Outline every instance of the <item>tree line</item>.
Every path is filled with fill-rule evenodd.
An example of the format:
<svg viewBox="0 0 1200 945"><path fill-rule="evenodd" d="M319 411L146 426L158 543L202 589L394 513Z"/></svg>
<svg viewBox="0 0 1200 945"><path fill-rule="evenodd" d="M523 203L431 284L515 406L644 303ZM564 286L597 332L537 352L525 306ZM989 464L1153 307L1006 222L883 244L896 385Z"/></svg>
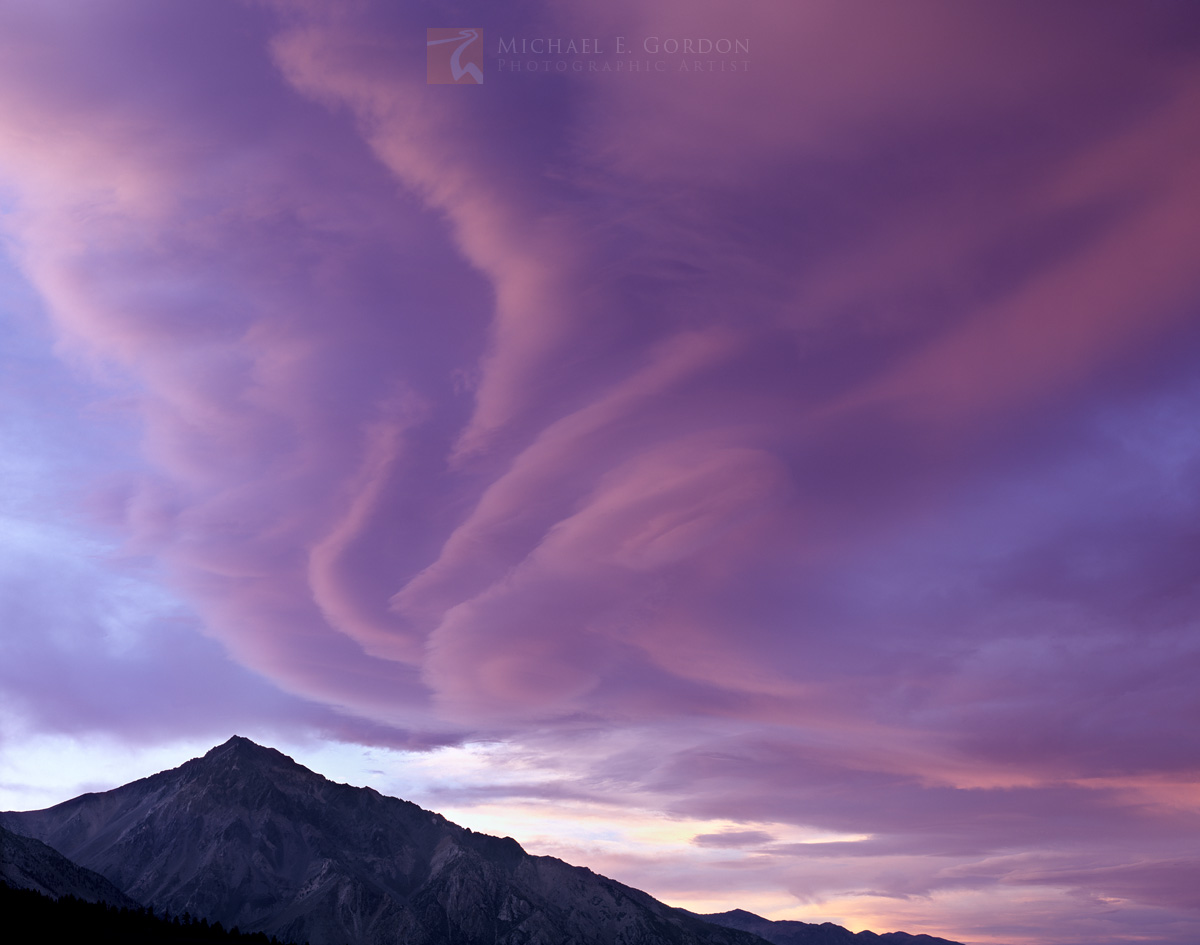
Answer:
<svg viewBox="0 0 1200 945"><path fill-rule="evenodd" d="M36 942L59 941L73 945L172 945L283 945L277 939L262 932L241 933L237 927L227 930L218 922L211 923L186 913L180 916L158 915L146 908L134 909L114 907L100 902L93 903L68 895L56 899L32 890L13 888L0 880L0 915L4 915L5 942L19 945Z"/></svg>

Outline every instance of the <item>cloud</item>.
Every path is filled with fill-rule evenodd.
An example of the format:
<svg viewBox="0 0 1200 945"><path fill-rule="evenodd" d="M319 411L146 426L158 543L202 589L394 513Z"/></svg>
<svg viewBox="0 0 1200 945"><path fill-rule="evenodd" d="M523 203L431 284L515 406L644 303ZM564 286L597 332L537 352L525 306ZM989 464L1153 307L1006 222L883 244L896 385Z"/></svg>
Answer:
<svg viewBox="0 0 1200 945"><path fill-rule="evenodd" d="M737 8L720 4L532 5L512 14L477 8L486 35L731 36L749 41L747 71L640 73L497 74L473 90L426 86L420 43L431 9L364 4L160 5L129 0L63 18L52 6L16 6L0 14L0 161L8 251L43 304L79 398L116 421L59 471L72 489L28 493L28 521L75 509L70 535L106 536L100 563L14 545L9 646L25 667L4 677L6 697L50 729L97 723L141 737L189 722L216 690L234 693L211 720L278 719L370 745L498 744L497 768L536 776L474 786L480 797L584 796L695 819L818 831L835 839L801 843L775 827L692 829L687 855L722 857L720 871L858 916L877 898L898 910L925 896L943 918L1013 903L1014 889L1050 890L1028 916L1074 915L1094 942L1127 926L1070 890L1125 899L1172 942L1170 911L1193 907L1168 877L1194 815L1194 593L1196 278L1196 39L1188 14L1175 7L1095 11L1027 4L1003 15L950 3ZM24 455L62 456L84 422L20 424ZM134 711L179 691L181 709L138 722ZM675 890L706 888L680 859ZM46 575L70 561L72 597ZM102 665L92 682L71 647Z"/></svg>
<svg viewBox="0 0 1200 945"><path fill-rule="evenodd" d="M752 830L748 831L726 830L715 833L707 834L699 834L692 838L692 842L700 846L723 848L740 848L750 846L757 846L772 842L775 838L766 832Z"/></svg>

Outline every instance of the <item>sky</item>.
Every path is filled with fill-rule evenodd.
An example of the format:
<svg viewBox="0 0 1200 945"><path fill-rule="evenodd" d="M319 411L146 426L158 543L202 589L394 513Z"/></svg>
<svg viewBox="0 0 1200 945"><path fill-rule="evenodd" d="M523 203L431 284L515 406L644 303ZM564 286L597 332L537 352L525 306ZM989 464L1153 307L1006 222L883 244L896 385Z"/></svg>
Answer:
<svg viewBox="0 0 1200 945"><path fill-rule="evenodd" d="M33 809L172 767L237 733L280 748L325 775L398 795L691 908L935 934L976 945L1194 945L1200 926L1200 173L1200 10L1191 0L965 3L948 0L523 0L513 3L345 0L0 0L0 809ZM426 29L480 29L482 85L428 82Z"/></svg>

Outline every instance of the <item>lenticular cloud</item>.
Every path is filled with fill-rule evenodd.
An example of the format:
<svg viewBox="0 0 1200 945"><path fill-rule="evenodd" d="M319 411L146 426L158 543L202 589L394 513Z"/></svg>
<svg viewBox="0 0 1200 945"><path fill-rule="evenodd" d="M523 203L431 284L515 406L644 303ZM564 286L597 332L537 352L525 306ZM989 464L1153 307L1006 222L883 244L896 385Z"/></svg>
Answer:
<svg viewBox="0 0 1200 945"><path fill-rule="evenodd" d="M816 896L944 896L949 923L960 891L1068 890L1082 902L1136 901L1165 943L1193 899L1155 876L1196 866L1177 839L1196 815L1182 788L1196 775L1194 554L1197 277L1191 247L1200 242L1194 17L1181 8L1018 7L1010 14L931 2L905 7L820 2L748 10L664 3L530 6L512 13L475 9L486 36L744 37L751 67L736 74L679 69L678 57L654 73L489 74L479 88L428 84L423 43L433 15L418 5L100 3L72 11L27 4L0 13L0 158L8 248L53 321L58 354L142 434L137 453L85 485L90 510L131 555L151 560L232 659L369 742L399 729L419 743L487 738L537 756L589 791L641 798L677 814L752 825L703 832L698 847L755 837L789 883ZM1092 908L1055 901L1038 905L1076 936L1117 935ZM771 841L777 822L870 838L813 848ZM980 939L1033 941L1014 927L975 926Z"/></svg>

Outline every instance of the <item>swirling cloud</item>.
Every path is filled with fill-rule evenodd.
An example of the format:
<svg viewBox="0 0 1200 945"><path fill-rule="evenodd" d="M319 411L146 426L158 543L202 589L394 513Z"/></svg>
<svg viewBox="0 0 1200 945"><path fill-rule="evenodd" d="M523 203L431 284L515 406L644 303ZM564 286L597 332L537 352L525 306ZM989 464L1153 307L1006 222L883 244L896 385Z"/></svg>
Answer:
<svg viewBox="0 0 1200 945"><path fill-rule="evenodd" d="M1195 826L1195 558L1197 233L1196 25L1187 8L1019 4L1002 12L953 4L532 4L514 13L467 5L485 36L622 36L639 60L660 56L663 71L489 73L480 87L427 86L422 44L434 6L305 2L221 5L111 1L77 9L18 3L0 12L0 164L7 249L54 327L57 356L126 439L68 475L90 519L70 526L118 545L65 616L45 593L44 562L28 542L13 552L23 611L10 615L25 673L2 681L36 724L67 729L83 711L54 681L76 657L28 631L47 616L99 647L84 615L110 606L120 579L162 582L183 622L140 604L143 661L171 689L186 669L245 694L230 716L280 719L369 743L420 747L469 741L505 746L496 764L542 773L476 789L509 799L556 794L723 823L679 847L801 900L865 918L928 897L927 928L994 941L1116 941L1138 922L1179 944L1193 861L1177 839ZM742 36L749 68L710 71L645 39ZM58 454L85 424L47 422L25 449ZM1049 890L1007 927L969 917L1009 909L1024 889ZM677 876L654 893L703 886L682 852ZM32 521L66 494L31 491ZM843 838L817 844L787 838L801 827ZM133 731L130 711L92 717ZM136 671L107 657L111 680Z"/></svg>

